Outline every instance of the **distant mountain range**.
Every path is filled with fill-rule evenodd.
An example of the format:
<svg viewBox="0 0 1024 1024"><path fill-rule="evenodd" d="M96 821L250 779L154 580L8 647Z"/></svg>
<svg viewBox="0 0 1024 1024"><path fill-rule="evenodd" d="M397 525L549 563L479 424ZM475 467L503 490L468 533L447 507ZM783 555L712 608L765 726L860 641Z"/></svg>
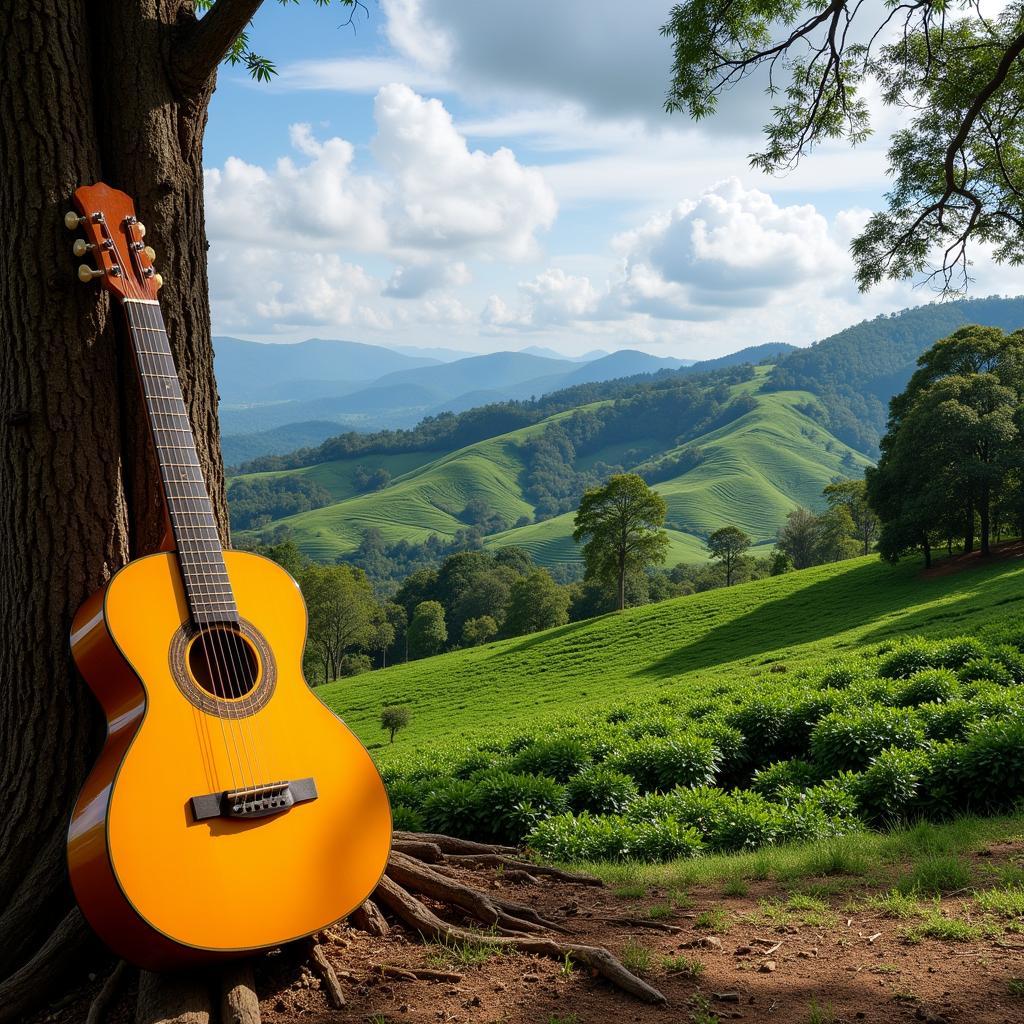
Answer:
<svg viewBox="0 0 1024 1024"><path fill-rule="evenodd" d="M693 361L657 356L630 349L566 359L540 349L467 356L446 360L348 341L311 340L295 344L266 344L226 337L214 338L225 460L231 465L257 456L294 450L297 436L303 445L315 444L340 431L410 427L424 417L512 399L527 399L574 385L688 367Z"/></svg>
<svg viewBox="0 0 1024 1024"><path fill-rule="evenodd" d="M967 322L1013 330L1024 327L1024 298L994 298L924 306L863 322L804 349L772 344L755 346L718 359L687 366L626 349L578 363L529 352L501 353L391 370L344 396L252 406L253 423L277 411L329 407L369 419L419 402L454 414L421 422L413 430L340 434L335 420L285 422L269 431L227 440L226 454L263 455L232 483L231 495L248 494L246 519L237 523L240 539L284 527L309 556L329 560L351 556L372 533L385 545L454 541L468 527L482 528L486 548L517 544L551 567L580 562L572 538L572 511L582 488L618 469L640 472L664 495L669 507L670 562L703 560L707 534L723 525L738 525L761 544L769 544L792 507L821 505L821 488L837 478L859 475L877 450L889 398L904 387L922 350ZM291 446L291 454L267 457L271 445ZM333 430L330 441L316 442L321 430ZM299 366L295 379L308 379L308 370Z"/></svg>

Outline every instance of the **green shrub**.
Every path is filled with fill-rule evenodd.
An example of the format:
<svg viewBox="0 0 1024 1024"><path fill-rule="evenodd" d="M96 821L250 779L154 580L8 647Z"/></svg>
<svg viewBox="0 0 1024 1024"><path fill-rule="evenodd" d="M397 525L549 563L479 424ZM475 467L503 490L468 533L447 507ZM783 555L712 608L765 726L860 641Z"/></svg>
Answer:
<svg viewBox="0 0 1024 1024"><path fill-rule="evenodd" d="M403 805L411 809L419 809L429 788L422 782L413 782L406 779L398 778L386 783L387 790L389 799L393 807L397 805Z"/></svg>
<svg viewBox="0 0 1024 1024"><path fill-rule="evenodd" d="M845 689L866 677L870 674L868 668L862 660L850 658L832 661L828 663L824 671L819 678L819 685L823 688Z"/></svg>
<svg viewBox="0 0 1024 1024"><path fill-rule="evenodd" d="M669 818L654 822L635 823L617 815L593 816L585 812L579 815L564 814L551 817L537 825L528 837L528 845L544 856L558 861L639 859L664 861L698 854L702 849L700 838L693 830Z"/></svg>
<svg viewBox="0 0 1024 1024"><path fill-rule="evenodd" d="M897 690L895 703L902 707L912 707L927 703L940 703L953 699L959 691L959 681L956 674L951 669L927 669L913 675Z"/></svg>
<svg viewBox="0 0 1024 1024"><path fill-rule="evenodd" d="M392 803L391 808L393 829L397 831L420 832L426 831L424 815L415 809L403 804Z"/></svg>
<svg viewBox="0 0 1024 1024"><path fill-rule="evenodd" d="M473 837L508 844L520 843L541 819L562 812L566 807L566 793L564 787L550 777L525 774L518 774L498 769L478 776L474 781L471 806L478 833Z"/></svg>
<svg viewBox="0 0 1024 1024"><path fill-rule="evenodd" d="M802 804L819 811L831 820L844 822L856 825L859 821L859 803L857 795L861 773L843 772L836 777L829 779L798 794L780 794L780 798L790 805Z"/></svg>
<svg viewBox="0 0 1024 1024"><path fill-rule="evenodd" d="M964 683L983 681L989 682L1001 686L1011 686L1014 681L1011 671L1002 663L994 658L986 656L970 660L959 669L958 676Z"/></svg>
<svg viewBox="0 0 1024 1024"><path fill-rule="evenodd" d="M960 668L972 659L982 657L987 653L985 643L976 637L966 636L960 636L937 642L937 651L938 667L946 668L955 670Z"/></svg>
<svg viewBox="0 0 1024 1024"><path fill-rule="evenodd" d="M877 672L878 676L891 679L906 678L926 669L943 667L944 653L940 644L918 637L911 637L892 644L879 660Z"/></svg>
<svg viewBox="0 0 1024 1024"><path fill-rule="evenodd" d="M927 751L893 749L881 752L857 781L856 788L861 813L865 820L873 824L906 819L918 809L922 781L928 777L930 759Z"/></svg>
<svg viewBox="0 0 1024 1024"><path fill-rule="evenodd" d="M778 797L783 790L793 790L801 792L816 784L820 779L820 773L817 767L805 760L795 758L787 761L777 761L765 768L757 770L754 775L750 785L753 790L770 799Z"/></svg>
<svg viewBox="0 0 1024 1024"><path fill-rule="evenodd" d="M700 723L695 729L696 734L711 741L718 752L720 758L717 771L717 782L723 786L729 786L737 784L746 778L748 766L746 744L743 734L737 729L728 725L724 721L715 720Z"/></svg>
<svg viewBox="0 0 1024 1024"><path fill-rule="evenodd" d="M650 737L633 742L608 758L606 762L608 766L631 776L636 782L642 792L667 791L677 786L696 786L710 784L714 779L720 760L719 752L711 741L697 736L683 735L669 739Z"/></svg>
<svg viewBox="0 0 1024 1024"><path fill-rule="evenodd" d="M960 784L963 788L963 797L971 809L996 809L1009 807L1024 795L1024 719L1019 718L993 719L978 726L959 750L957 757Z"/></svg>
<svg viewBox="0 0 1024 1024"><path fill-rule="evenodd" d="M429 831L473 839L477 826L474 798L476 786L469 781L451 778L443 778L437 780L425 796L420 809Z"/></svg>
<svg viewBox="0 0 1024 1024"><path fill-rule="evenodd" d="M752 766L766 765L776 761L789 759L804 752L804 728L791 703L771 698L757 698L746 703L727 717L728 724L739 730L745 739L747 755Z"/></svg>
<svg viewBox="0 0 1024 1024"><path fill-rule="evenodd" d="M597 765L587 768L568 781L567 790L569 805L574 812L589 812L595 814L607 814L620 813L638 797L638 790L635 782L630 776L604 765Z"/></svg>
<svg viewBox="0 0 1024 1024"><path fill-rule="evenodd" d="M1004 666L1010 675L1013 685L1019 685L1024 682L1024 655L1017 647L1010 644L1001 644L991 650L991 657Z"/></svg>
<svg viewBox="0 0 1024 1024"><path fill-rule="evenodd" d="M563 783L581 771L592 763L590 753L585 744L574 737L566 736L536 741L516 755L508 766L510 771L549 776Z"/></svg>
<svg viewBox="0 0 1024 1024"><path fill-rule="evenodd" d="M489 770L502 760L493 753L481 750L468 751L455 759L450 768L450 774L454 777L460 779L469 779L481 770Z"/></svg>
<svg viewBox="0 0 1024 1024"><path fill-rule="evenodd" d="M973 703L963 699L954 699L944 703L929 703L918 705L916 712L927 739L940 741L963 739L978 715L978 710Z"/></svg>
<svg viewBox="0 0 1024 1024"><path fill-rule="evenodd" d="M873 758L889 747L908 749L921 745L923 741L923 733L912 712L880 706L870 706L847 712L835 712L824 717L816 726L811 736L810 747L812 757L827 777L845 770L864 770Z"/></svg>

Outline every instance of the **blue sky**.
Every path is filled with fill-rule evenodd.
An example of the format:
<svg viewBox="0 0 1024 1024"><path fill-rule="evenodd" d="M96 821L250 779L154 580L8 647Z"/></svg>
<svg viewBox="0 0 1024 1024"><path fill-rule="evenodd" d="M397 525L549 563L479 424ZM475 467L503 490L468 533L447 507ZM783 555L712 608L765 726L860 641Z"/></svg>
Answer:
<svg viewBox="0 0 1024 1024"><path fill-rule="evenodd" d="M353 26L343 27L349 9L266 2L252 25L252 48L276 61L280 74L269 84L253 84L241 69L222 68L204 146L214 332L283 343L317 336L483 352L542 345L567 353L633 347L664 355L701 359L767 340L806 344L854 321L933 298L907 283L888 284L863 297L853 288L847 245L885 190L885 140L894 123L892 112L876 107L876 137L852 152L843 145L824 146L787 178L767 178L747 166L768 103L755 82L731 94L714 120L696 125L660 110L671 56L658 31L670 4L636 0L633 4L524 0L513 6L446 0L380 0L355 13ZM976 294L1019 291L1017 273L982 262L977 269Z"/></svg>

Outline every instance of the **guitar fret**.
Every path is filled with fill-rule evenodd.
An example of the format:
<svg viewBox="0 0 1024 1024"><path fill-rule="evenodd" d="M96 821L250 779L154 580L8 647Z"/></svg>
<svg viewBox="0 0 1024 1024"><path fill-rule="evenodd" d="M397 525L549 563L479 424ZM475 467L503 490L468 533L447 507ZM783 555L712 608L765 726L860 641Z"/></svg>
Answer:
<svg viewBox="0 0 1024 1024"><path fill-rule="evenodd" d="M217 523L214 516L203 472L195 447L190 419L184 403L180 380L157 302L125 302L125 309L160 470L167 509L176 543L179 566L193 620L202 623L237 619L238 613L226 567Z"/></svg>

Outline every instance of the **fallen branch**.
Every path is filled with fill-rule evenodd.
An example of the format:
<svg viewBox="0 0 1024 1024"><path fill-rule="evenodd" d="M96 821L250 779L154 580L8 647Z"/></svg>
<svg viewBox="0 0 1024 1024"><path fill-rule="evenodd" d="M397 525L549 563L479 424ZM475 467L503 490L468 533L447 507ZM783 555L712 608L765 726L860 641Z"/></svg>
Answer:
<svg viewBox="0 0 1024 1024"><path fill-rule="evenodd" d="M314 936L310 941L310 957L314 964L321 979L329 1001L334 1009L341 1009L347 1004L337 975L333 966L327 958L323 948Z"/></svg>
<svg viewBox="0 0 1024 1024"><path fill-rule="evenodd" d="M460 973L418 968L404 968L388 965L374 965L373 971L382 975L403 980L423 980L454 983L459 983L465 977Z"/></svg>

